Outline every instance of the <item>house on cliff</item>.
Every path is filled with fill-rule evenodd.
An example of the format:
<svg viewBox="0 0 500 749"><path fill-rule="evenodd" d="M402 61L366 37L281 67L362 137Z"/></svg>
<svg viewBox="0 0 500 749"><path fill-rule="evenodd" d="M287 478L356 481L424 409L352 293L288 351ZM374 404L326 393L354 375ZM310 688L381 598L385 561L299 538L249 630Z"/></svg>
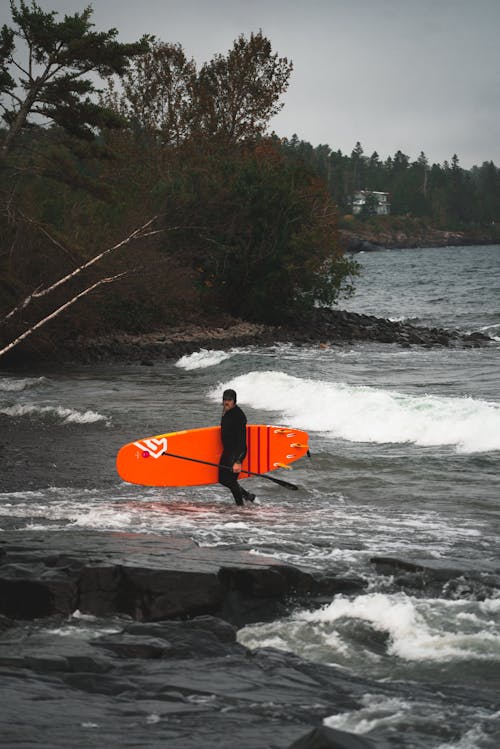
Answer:
<svg viewBox="0 0 500 749"><path fill-rule="evenodd" d="M352 209L352 213L355 215L362 213L367 213L371 215L389 215L391 206L390 201L390 193L386 192L365 190L359 190L353 194L351 201Z"/></svg>

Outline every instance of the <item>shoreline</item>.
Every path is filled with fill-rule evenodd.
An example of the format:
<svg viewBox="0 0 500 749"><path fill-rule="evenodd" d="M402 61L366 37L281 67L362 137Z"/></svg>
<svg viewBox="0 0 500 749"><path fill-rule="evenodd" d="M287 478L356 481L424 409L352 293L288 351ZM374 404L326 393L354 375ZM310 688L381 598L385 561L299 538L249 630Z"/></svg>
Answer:
<svg viewBox="0 0 500 749"><path fill-rule="evenodd" d="M226 320L219 325L206 326L192 323L185 326L163 329L144 334L117 333L90 339L77 339L64 347L64 360L85 363L112 361L132 362L153 365L155 361L191 354L201 349L214 350L228 350L234 347L287 343L325 348L357 342L397 344L404 347L418 346L431 347L478 347L492 343L493 339L481 333L465 334L452 330L422 327L402 322L394 322L378 317L340 310L316 309L313 314L285 325L275 326L236 320Z"/></svg>
<svg viewBox="0 0 500 749"><path fill-rule="evenodd" d="M358 226L354 229L340 229L339 233L343 248L346 253L370 252L389 250L462 247L467 246L492 246L500 244L498 236L470 233L463 231L442 230L423 227L419 230L415 227L408 231L402 228L396 229L389 228L377 230L369 227Z"/></svg>
<svg viewBox="0 0 500 749"><path fill-rule="evenodd" d="M155 361L176 358L202 350L228 350L235 347L254 346L269 346L286 343L326 348L359 342L396 344L406 348L413 346L477 348L495 342L488 336L478 332L467 334L443 328L418 326L338 309L318 308L310 314L281 325L269 325L245 321L224 316L210 320L209 324L194 322L162 328L146 333L132 333L120 331L96 337L79 336L61 341L57 346L44 345L35 350L32 343L28 349L15 350L0 363L0 369L13 370L41 365L74 363L85 364L113 362L138 363L152 367Z"/></svg>

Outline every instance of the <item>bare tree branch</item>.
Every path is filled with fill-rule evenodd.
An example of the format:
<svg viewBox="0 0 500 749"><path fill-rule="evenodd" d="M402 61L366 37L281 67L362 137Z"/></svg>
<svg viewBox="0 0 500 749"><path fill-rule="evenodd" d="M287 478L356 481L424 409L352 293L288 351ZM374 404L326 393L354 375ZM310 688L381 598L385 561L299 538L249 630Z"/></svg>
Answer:
<svg viewBox="0 0 500 749"><path fill-rule="evenodd" d="M9 351L51 320L61 314L61 313L80 299L102 285L110 283L125 275L127 271L101 279L85 289L32 326L0 350L0 358Z"/></svg>
<svg viewBox="0 0 500 749"><path fill-rule="evenodd" d="M4 324L18 312L26 308L34 300L45 296L77 276L83 271L90 267L112 252L117 250L135 239L144 238L160 233L162 229L154 230L149 230L149 228L156 220L159 216L154 216L118 243L98 254L85 263L79 266L70 273L61 278L49 286L42 288L39 287L33 291L21 302L0 320L0 324ZM48 235L52 241L58 244L53 238Z"/></svg>

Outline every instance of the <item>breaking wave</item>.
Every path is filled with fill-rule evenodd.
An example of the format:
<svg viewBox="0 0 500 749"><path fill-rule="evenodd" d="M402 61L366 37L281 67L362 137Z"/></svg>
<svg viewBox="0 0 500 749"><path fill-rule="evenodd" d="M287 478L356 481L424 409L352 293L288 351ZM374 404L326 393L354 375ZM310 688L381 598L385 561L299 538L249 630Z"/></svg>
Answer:
<svg viewBox="0 0 500 749"><path fill-rule="evenodd" d="M300 611L288 618L270 623L250 625L240 632L239 640L248 647L273 647L290 650L313 660L334 663L348 662L358 657L375 662L383 655L409 662L435 662L442 663L469 660L500 661L500 634L496 625L496 618L500 609L500 599L488 599L478 604L463 600L455 601L443 599L418 599L403 593L368 593L351 598L338 594L332 603L314 611ZM384 638L373 638L372 633L380 633ZM360 622L366 625L360 628Z"/></svg>
<svg viewBox="0 0 500 749"><path fill-rule="evenodd" d="M229 351L213 350L201 349L200 351L187 355L182 356L175 364L175 366L186 370L191 370L207 368L218 364L232 357L237 351L233 349Z"/></svg>
<svg viewBox="0 0 500 749"><path fill-rule="evenodd" d="M60 406L41 406L33 404L16 404L16 405L0 408L0 414L14 418L29 417L54 418L62 423L83 424L89 424L103 421L109 423L109 418L99 413L89 410L82 412L72 409Z"/></svg>
<svg viewBox="0 0 500 749"><path fill-rule="evenodd" d="M38 386L46 381L46 377L28 378L24 378L20 379L12 378L0 377L0 392L20 392Z"/></svg>
<svg viewBox="0 0 500 749"><path fill-rule="evenodd" d="M426 394L419 396L371 387L295 377L281 372L262 371L245 374L218 385L209 394L210 399L217 400L222 387L232 387L237 391L239 402L257 409L276 413L280 422L352 442L383 443L412 443L421 447L453 445L458 453L474 453L500 450L500 404L468 397L445 397Z"/></svg>

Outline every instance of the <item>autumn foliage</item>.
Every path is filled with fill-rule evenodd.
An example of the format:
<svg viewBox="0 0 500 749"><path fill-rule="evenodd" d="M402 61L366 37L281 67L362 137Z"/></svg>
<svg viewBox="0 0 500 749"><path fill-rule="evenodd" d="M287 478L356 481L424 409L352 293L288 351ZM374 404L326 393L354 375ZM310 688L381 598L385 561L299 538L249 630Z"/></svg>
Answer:
<svg viewBox="0 0 500 749"><path fill-rule="evenodd" d="M273 52L270 41L260 32L238 37L226 55L219 54L198 69L180 46L150 37L132 46L115 43L116 29L100 35L92 31L91 8L59 22L56 14L22 2L11 2L13 29L2 28L0 84L4 113L0 231L0 346L36 329L31 346L54 347L79 332L85 335L116 330L139 331L219 314L277 323L306 312L318 303L333 304L356 269L338 250L336 210L322 179L300 159L284 153L276 136L266 135L270 119L281 107L293 64ZM37 46L27 48L31 58L18 82L15 39L36 34ZM83 40L80 46L67 42L76 28ZM50 74L57 51L58 85ZM45 83L33 74L34 64L46 73ZM95 86L95 75L101 76L101 88ZM40 320L50 321L42 334Z"/></svg>

